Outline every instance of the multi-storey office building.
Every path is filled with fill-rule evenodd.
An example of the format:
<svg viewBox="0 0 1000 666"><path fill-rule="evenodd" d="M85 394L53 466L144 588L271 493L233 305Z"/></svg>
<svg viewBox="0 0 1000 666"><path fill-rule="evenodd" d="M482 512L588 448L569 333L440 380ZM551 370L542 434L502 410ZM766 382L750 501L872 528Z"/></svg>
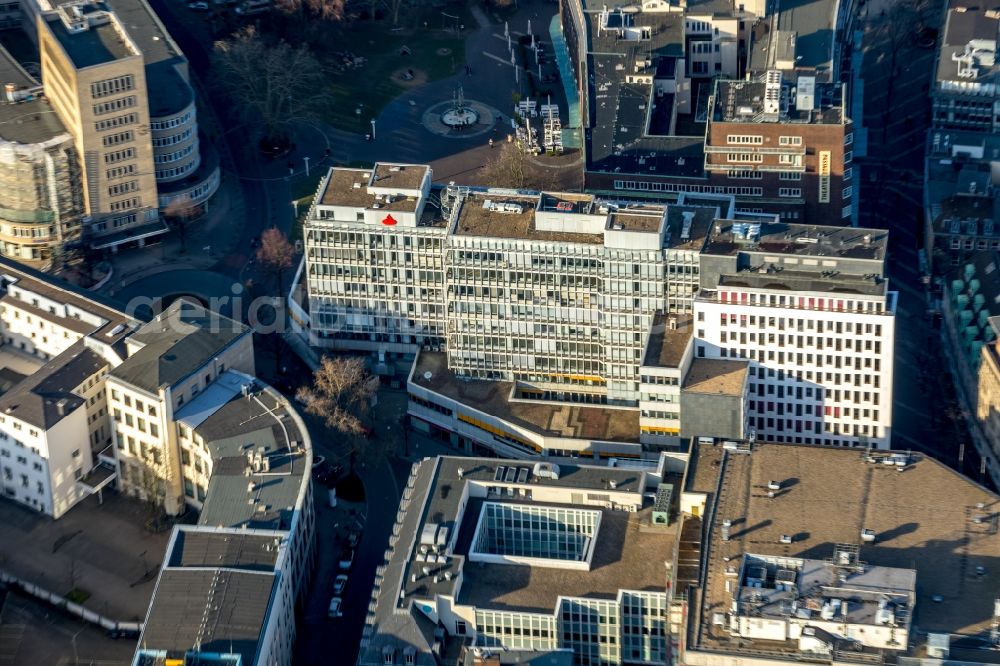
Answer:
<svg viewBox="0 0 1000 666"><path fill-rule="evenodd" d="M420 398L445 411L419 414L440 428L477 415L455 409L462 391L432 395L443 370L457 378L507 383L505 400L609 405L636 408L651 395L652 360L665 355L681 388L690 365L683 355L746 362L754 397L744 410L740 368L709 367L696 374L718 394L730 396L740 417L725 432L742 435L741 422L786 441L887 444L891 402L891 364L895 299L883 277L885 232L785 224L772 215L734 213L733 197L682 196L677 204L655 206L606 202L591 196L450 187L437 195L441 208L432 214L426 195L367 192L380 170L400 174L423 167L379 165L373 170L333 170L321 186L306 226L305 276L309 311L299 310L312 344L407 355L444 344L447 362L419 359L410 383ZM672 336L654 337L657 314L694 314L692 352ZM643 422L651 445L657 432L674 437L680 432L677 409L645 404ZM589 444L565 447L532 439L530 448L590 451ZM437 269L422 273L411 250L425 241L422 261ZM531 440L527 431L507 428L502 436ZM407 313L441 313L440 318L421 320ZM752 314L755 330L737 331ZM599 429L576 439L601 440ZM671 402L675 395L657 394L656 400ZM831 341L847 331L855 338Z"/></svg>
<svg viewBox="0 0 1000 666"><path fill-rule="evenodd" d="M204 160L198 136L195 102L184 56L144 0L112 0L108 2L27 0L25 6L28 19L36 24L45 92L58 116L74 138L78 154L82 156L81 171L92 246L111 249L167 232L158 212L175 201L194 206L202 205L219 188L218 158L209 149Z"/></svg>
<svg viewBox="0 0 1000 666"><path fill-rule="evenodd" d="M199 505L207 495L207 477L191 474L180 436L187 431L173 427L182 407L196 398L201 392L212 390L226 371L236 371L250 376L254 374L252 331L249 327L181 299L126 339L127 357L109 372L106 381L108 406L114 422L115 442L122 488L128 493L160 502L169 514L181 513L186 504ZM204 471L199 461L198 472Z"/></svg>
<svg viewBox="0 0 1000 666"><path fill-rule="evenodd" d="M40 97L41 87L0 44L0 81L6 86L0 101L0 254L42 268L49 266L66 244L79 241L81 218L84 208L83 190L79 178L80 160L72 137L54 112L49 102Z"/></svg>
<svg viewBox="0 0 1000 666"><path fill-rule="evenodd" d="M642 495L649 489L678 483L679 473L655 472L571 465L521 464L511 459L439 457L426 459L413 467L384 566L378 572L357 666L400 664L424 666L441 663L437 657L463 642L488 651L520 650L537 655L569 649L577 665L665 663L671 618L668 613L669 563L676 536L676 525L652 521L654 505Z"/></svg>
<svg viewBox="0 0 1000 666"><path fill-rule="evenodd" d="M72 288L0 259L0 358L2 362L0 396L0 489L6 497L57 518L78 501L114 481L114 454L110 449L111 431L104 395L104 380L109 368L120 362L125 352L123 339L138 324L131 318Z"/></svg>
<svg viewBox="0 0 1000 666"><path fill-rule="evenodd" d="M997 587L983 583L1000 543L992 511L1000 497L930 457L893 452L873 452L869 455L828 447L766 443L721 443L699 438L693 444L680 497L681 529L693 567L677 558L673 602L684 607L686 626L678 640L680 663L702 666L721 666L737 660L780 666L810 662L820 664L918 663L922 660L996 663ZM955 544L962 543L967 569L941 564L953 561Z"/></svg>
<svg viewBox="0 0 1000 666"><path fill-rule="evenodd" d="M933 101L932 123L935 128L993 133L1000 131L1000 63L996 62L1000 29L1000 15L994 7L974 6L964 2L950 2L941 41L932 95Z"/></svg>
<svg viewBox="0 0 1000 666"><path fill-rule="evenodd" d="M422 346L448 347L449 367L464 376L495 380L530 382L543 390L558 390L581 402L634 404L639 395L636 372L655 311L690 312L697 287L699 241L703 241L715 216L731 214L732 199L703 199L674 206L616 205L589 196L451 187L430 198L430 169L415 166L379 164L372 170L333 169L321 185L307 223L305 277L309 291L310 342L314 345L411 354ZM393 187L393 180L408 177L423 186Z"/></svg>
<svg viewBox="0 0 1000 666"><path fill-rule="evenodd" d="M928 263L924 268L926 273L944 274L968 261L977 252L1000 249L1000 229L995 228L1000 216L1000 154L1000 133L933 129L929 132L924 177L926 258Z"/></svg>
<svg viewBox="0 0 1000 666"><path fill-rule="evenodd" d="M888 446L891 423L896 293L891 291L883 271L888 234L877 230L781 224L774 221L717 222L705 244L701 265L702 289L695 303L695 357L739 359L750 362L749 422L761 437L778 442Z"/></svg>
<svg viewBox="0 0 1000 666"><path fill-rule="evenodd" d="M852 170L853 125L844 113L843 86L838 83L823 83L814 76L802 76L789 80L777 69L750 80L718 80L708 104L708 120L705 138L705 167L714 183L722 183L750 196L737 195L740 209L781 213L781 218L825 225L841 224L852 216L854 200Z"/></svg>
<svg viewBox="0 0 1000 666"><path fill-rule="evenodd" d="M841 225L853 215L852 156L853 130L846 111L849 103L838 78L836 26L849 3L812 3L782 10L775 4L773 16L764 20L765 3L700 2L687 4L643 3L641 7L602 4L583 0L565 0L560 11L583 108L586 190L608 196L672 201L682 192L735 195L738 210L778 213L786 219Z"/></svg>

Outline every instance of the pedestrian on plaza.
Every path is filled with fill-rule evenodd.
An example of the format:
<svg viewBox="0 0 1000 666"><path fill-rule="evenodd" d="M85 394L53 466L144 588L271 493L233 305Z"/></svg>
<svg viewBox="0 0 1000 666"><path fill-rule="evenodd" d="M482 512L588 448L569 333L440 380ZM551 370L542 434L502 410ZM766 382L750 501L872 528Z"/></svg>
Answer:
<svg viewBox="0 0 1000 666"><path fill-rule="evenodd" d="M494 145L494 141L491 137L489 140L489 147L492 149Z"/></svg>

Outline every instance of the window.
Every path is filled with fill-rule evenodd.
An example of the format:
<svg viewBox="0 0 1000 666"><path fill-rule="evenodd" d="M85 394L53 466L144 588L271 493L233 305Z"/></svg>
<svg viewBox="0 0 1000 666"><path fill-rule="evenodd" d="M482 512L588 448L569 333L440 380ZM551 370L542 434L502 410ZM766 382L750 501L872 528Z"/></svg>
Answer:
<svg viewBox="0 0 1000 666"><path fill-rule="evenodd" d="M128 165L111 168L106 171L106 179L111 180L135 174L137 172L137 168L135 164L130 164Z"/></svg>
<svg viewBox="0 0 1000 666"><path fill-rule="evenodd" d="M91 96L95 99L134 89L134 80L132 75L125 75L115 78L102 80L91 84Z"/></svg>
<svg viewBox="0 0 1000 666"><path fill-rule="evenodd" d="M851 145L853 142L853 135L852 133L850 134L845 134L844 141L844 145L847 146Z"/></svg>
<svg viewBox="0 0 1000 666"><path fill-rule="evenodd" d="M111 202L110 208L113 212L117 212L127 210L138 208L142 201L137 197L132 197L119 201Z"/></svg>
<svg viewBox="0 0 1000 666"><path fill-rule="evenodd" d="M122 132L108 135L102 138L102 142L105 147L109 147L130 142L134 140L134 131L129 130Z"/></svg>
<svg viewBox="0 0 1000 666"><path fill-rule="evenodd" d="M763 142L763 135L727 135L727 143L741 145L761 145Z"/></svg>
<svg viewBox="0 0 1000 666"><path fill-rule="evenodd" d="M802 165L802 155L783 154L779 154L779 164L785 165L800 166Z"/></svg>
<svg viewBox="0 0 1000 666"><path fill-rule="evenodd" d="M107 153L106 153L104 157L106 163L110 164L135 158L136 153L135 148L128 148Z"/></svg>
<svg viewBox="0 0 1000 666"><path fill-rule="evenodd" d="M727 153L727 160L730 162L736 162L757 163L762 162L763 156L755 153Z"/></svg>
<svg viewBox="0 0 1000 666"><path fill-rule="evenodd" d="M802 192L801 188L779 188L779 197L784 197L797 198L802 196Z"/></svg>
<svg viewBox="0 0 1000 666"><path fill-rule="evenodd" d="M149 427L150 431L150 435L154 437L158 437L158 426L154 423L150 422Z"/></svg>
<svg viewBox="0 0 1000 666"><path fill-rule="evenodd" d="M134 112L102 120L95 123L95 131L104 131L133 124L138 121L138 114Z"/></svg>
<svg viewBox="0 0 1000 666"><path fill-rule="evenodd" d="M851 197L853 193L853 188L852 186L848 186L843 188L842 198L845 199L851 198Z"/></svg>
<svg viewBox="0 0 1000 666"><path fill-rule="evenodd" d="M108 191L109 196L119 196L137 191L139 188L137 179L126 182L109 186Z"/></svg>
<svg viewBox="0 0 1000 666"><path fill-rule="evenodd" d="M844 169L844 173L843 178L844 181L850 181L852 178L852 169L853 168L849 167Z"/></svg>
<svg viewBox="0 0 1000 666"><path fill-rule="evenodd" d="M802 137L798 136L779 136L779 146L798 146L802 145Z"/></svg>
<svg viewBox="0 0 1000 666"><path fill-rule="evenodd" d="M778 172L779 180L786 181L800 181L803 175L799 172Z"/></svg>
<svg viewBox="0 0 1000 666"><path fill-rule="evenodd" d="M116 111L134 107L136 104L136 96L128 96L121 98L103 102L93 105L93 114L97 116Z"/></svg>
<svg viewBox="0 0 1000 666"><path fill-rule="evenodd" d="M844 164L849 164L851 163L853 159L853 155L852 151L847 151L844 155Z"/></svg>
<svg viewBox="0 0 1000 666"><path fill-rule="evenodd" d="M467 627L465 621L456 621L456 635L460 635L462 636L466 635L467 631Z"/></svg>

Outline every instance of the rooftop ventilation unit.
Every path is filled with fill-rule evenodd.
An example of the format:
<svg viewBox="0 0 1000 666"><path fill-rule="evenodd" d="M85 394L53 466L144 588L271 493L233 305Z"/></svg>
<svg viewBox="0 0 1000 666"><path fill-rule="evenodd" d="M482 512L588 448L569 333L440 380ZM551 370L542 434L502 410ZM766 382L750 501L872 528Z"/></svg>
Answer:
<svg viewBox="0 0 1000 666"><path fill-rule="evenodd" d="M692 226L695 215L695 213L691 211L685 211L682 213L683 219L680 237L683 240L689 240Z"/></svg>
<svg viewBox="0 0 1000 666"><path fill-rule="evenodd" d="M493 201L488 199L483 202L483 208L489 211L504 214L519 214L523 213L524 209L523 205L511 202L505 202Z"/></svg>
<svg viewBox="0 0 1000 666"><path fill-rule="evenodd" d="M770 119L776 120L780 111L780 105L782 81L782 73L777 70L769 70L765 76L765 90L763 102L763 113Z"/></svg>

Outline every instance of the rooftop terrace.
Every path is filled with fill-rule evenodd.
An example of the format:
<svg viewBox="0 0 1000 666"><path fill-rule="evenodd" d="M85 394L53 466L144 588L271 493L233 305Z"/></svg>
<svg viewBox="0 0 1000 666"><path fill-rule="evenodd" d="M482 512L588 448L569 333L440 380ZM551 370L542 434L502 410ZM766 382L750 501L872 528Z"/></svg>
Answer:
<svg viewBox="0 0 1000 666"><path fill-rule="evenodd" d="M739 397L743 395L748 372L749 362L745 361L700 358L696 358L692 360L681 390L691 393L734 396Z"/></svg>
<svg viewBox="0 0 1000 666"><path fill-rule="evenodd" d="M454 229L455 235L576 243L603 244L603 234L595 233L580 233L540 230L536 228L535 213L539 200L539 195L504 194L495 192L474 191L467 194L462 201Z"/></svg>
<svg viewBox="0 0 1000 666"><path fill-rule="evenodd" d="M412 383L441 394L477 410L485 412L544 436L631 443L637 441L639 429L638 410L592 407L527 401L513 402L509 400L513 384L505 382L466 379L455 376L447 367L447 355L439 352L420 352L412 373Z"/></svg>
<svg viewBox="0 0 1000 666"><path fill-rule="evenodd" d="M670 368L679 368L685 352L693 336L693 318L689 315L669 315L658 312L654 319L642 366Z"/></svg>
<svg viewBox="0 0 1000 666"><path fill-rule="evenodd" d="M318 203L322 205L351 207L371 209L376 206L387 211L399 211L414 212L418 205L418 196L395 195L389 200L384 195L369 193L368 184L372 177L372 169L345 169L337 168L331 170L325 187L318 197ZM408 188L396 180L378 182L378 187L393 187Z"/></svg>
<svg viewBox="0 0 1000 666"><path fill-rule="evenodd" d="M775 89L775 106L768 106L767 98L772 94L764 75L750 81L718 80L715 85L712 120L716 122L739 123L759 123L774 122L820 124L841 124L844 120L842 101L842 87L838 84L831 84L815 81L815 77L798 77L797 81L782 77L779 84ZM806 85L812 85L814 92L809 98L803 95ZM812 84L806 84L803 79L811 80ZM792 93L797 88L798 94Z"/></svg>

